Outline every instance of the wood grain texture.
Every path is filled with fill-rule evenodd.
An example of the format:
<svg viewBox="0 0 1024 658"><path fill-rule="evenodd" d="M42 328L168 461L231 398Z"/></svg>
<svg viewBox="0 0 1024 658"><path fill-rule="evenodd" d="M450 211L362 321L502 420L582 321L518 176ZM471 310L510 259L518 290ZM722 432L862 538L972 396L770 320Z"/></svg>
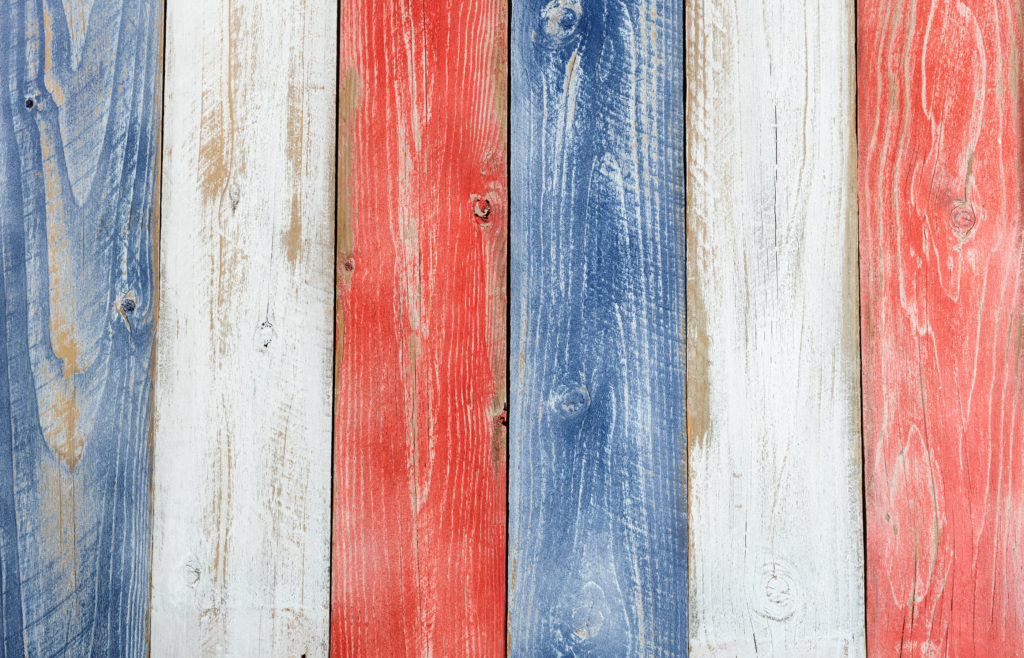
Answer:
<svg viewBox="0 0 1024 658"><path fill-rule="evenodd" d="M1024 192L1024 90L1022 49L1024 7L1014 0L896 1L860 2L858 46L862 306L866 491L868 644L873 655L942 656L1024 656L1024 417L1024 276L1021 197Z"/></svg>
<svg viewBox="0 0 1024 658"><path fill-rule="evenodd" d="M150 535L150 480L152 365L156 310L155 269L157 150L162 4L159 0L33 0L0 6L0 324L0 615L3 656L101 655L144 656L147 650Z"/></svg>
<svg viewBox="0 0 1024 658"><path fill-rule="evenodd" d="M324 656L328 655L332 351L336 5L302 0L180 0L168 5L162 203L160 340L158 344L154 467L153 652L154 656Z"/></svg>
<svg viewBox="0 0 1024 658"><path fill-rule="evenodd" d="M504 651L506 494L505 363L507 193L506 188L506 1L498 0L393 1L353 0L343 3L340 16L336 420L332 618L332 656L502 656Z"/></svg>
<svg viewBox="0 0 1024 658"><path fill-rule="evenodd" d="M509 620L509 655L684 656L687 632L684 387L683 134L683 9L681 0L587 3L574 0L526 0L513 4L512 45L511 159L512 207Z"/></svg>
<svg viewBox="0 0 1024 658"><path fill-rule="evenodd" d="M693 656L864 656L864 629L859 392L854 50L854 1L759 0L750 5L723 0L687 1L687 117L688 415L691 572L690 647Z"/></svg>

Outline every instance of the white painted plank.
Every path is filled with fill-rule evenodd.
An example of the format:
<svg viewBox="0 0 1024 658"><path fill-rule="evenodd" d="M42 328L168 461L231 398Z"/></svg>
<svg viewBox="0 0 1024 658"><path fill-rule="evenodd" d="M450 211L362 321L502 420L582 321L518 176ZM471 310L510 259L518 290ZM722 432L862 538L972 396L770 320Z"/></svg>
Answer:
<svg viewBox="0 0 1024 658"><path fill-rule="evenodd" d="M854 2L815 0L755 0L747 4L720 0L690 0L687 4L688 422L691 565L690 648L693 656L863 656L864 640L856 194Z"/></svg>
<svg viewBox="0 0 1024 658"><path fill-rule="evenodd" d="M333 226L336 72L336 8L335 3L243 0L179 0L168 4L163 150L162 217L154 462L154 539L151 648L154 656L327 656L328 642L333 306Z"/></svg>

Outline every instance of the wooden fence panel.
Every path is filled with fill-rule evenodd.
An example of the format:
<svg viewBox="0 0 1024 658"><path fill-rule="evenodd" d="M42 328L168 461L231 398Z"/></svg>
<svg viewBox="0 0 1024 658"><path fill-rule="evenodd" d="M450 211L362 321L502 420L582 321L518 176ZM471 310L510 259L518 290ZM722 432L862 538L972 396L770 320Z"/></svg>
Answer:
<svg viewBox="0 0 1024 658"><path fill-rule="evenodd" d="M506 171L506 0L393 1L353 0L341 4L337 262L336 418L332 616L332 653L336 656L501 656L504 652L506 495L505 362L507 210Z"/></svg>
<svg viewBox="0 0 1024 658"><path fill-rule="evenodd" d="M683 9L681 0L642 0L632 3L585 4L575 0L525 0L513 4L512 42L511 163L512 208L509 615L509 655L682 655L686 645L686 572L683 245Z"/></svg>
<svg viewBox="0 0 1024 658"><path fill-rule="evenodd" d="M873 655L950 656L1021 656L1024 618L1024 373L1022 355L1024 328L1024 220L1021 199L1024 188L1024 69L1022 8L1015 0L860 2L858 51L862 310L866 495L868 644Z"/></svg>
<svg viewBox="0 0 1024 658"><path fill-rule="evenodd" d="M148 638L152 361L157 299L154 280L157 217L155 212L162 8L160 0L69 2L35 1L5 3L0 10L0 270L0 614L3 656L100 655L145 656Z"/></svg>
<svg viewBox="0 0 1024 658"><path fill-rule="evenodd" d="M153 654L163 656L324 656L328 654L333 277L334 150L336 98L336 9L333 3L298 0L178 0L168 5L162 193L161 294L157 368L154 493Z"/></svg>
<svg viewBox="0 0 1024 658"><path fill-rule="evenodd" d="M748 6L720 0L689 0L687 7L687 113L688 415L691 561L691 651L694 656L863 656L864 636L858 323L854 49L854 1L759 0Z"/></svg>

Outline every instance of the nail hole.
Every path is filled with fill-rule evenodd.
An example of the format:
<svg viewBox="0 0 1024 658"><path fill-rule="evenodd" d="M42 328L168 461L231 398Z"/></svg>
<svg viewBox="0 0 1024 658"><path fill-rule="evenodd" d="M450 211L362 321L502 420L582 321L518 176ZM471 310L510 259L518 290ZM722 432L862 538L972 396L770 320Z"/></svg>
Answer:
<svg viewBox="0 0 1024 658"><path fill-rule="evenodd" d="M26 108L31 109L35 106L35 101L31 98L27 98L25 102L25 104Z"/></svg>

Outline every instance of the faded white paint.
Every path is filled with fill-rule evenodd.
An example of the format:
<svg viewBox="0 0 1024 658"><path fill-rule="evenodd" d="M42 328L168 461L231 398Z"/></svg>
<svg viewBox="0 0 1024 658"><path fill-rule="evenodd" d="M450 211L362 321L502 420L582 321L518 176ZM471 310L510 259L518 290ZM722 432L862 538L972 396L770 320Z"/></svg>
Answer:
<svg viewBox="0 0 1024 658"><path fill-rule="evenodd" d="M336 7L334 3L264 2L249 0L183 0L167 3L162 181L162 216L154 464L154 538L151 648L154 656L326 656L328 652L333 306L333 214L336 77Z"/></svg>
<svg viewBox="0 0 1024 658"><path fill-rule="evenodd" d="M692 656L863 656L865 652L862 535L856 195L854 1L767 0L739 3L722 0L690 0L687 4L688 411L690 540L690 648Z"/></svg>

